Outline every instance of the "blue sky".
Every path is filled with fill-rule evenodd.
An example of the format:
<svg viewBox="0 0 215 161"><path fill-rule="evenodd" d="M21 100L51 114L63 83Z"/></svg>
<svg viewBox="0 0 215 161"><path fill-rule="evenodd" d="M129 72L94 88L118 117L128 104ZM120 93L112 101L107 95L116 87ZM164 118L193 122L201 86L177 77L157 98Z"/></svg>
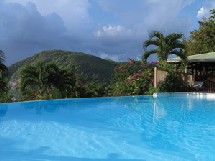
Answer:
<svg viewBox="0 0 215 161"><path fill-rule="evenodd" d="M190 32L198 27L198 21L204 16L208 17L210 9L215 8L215 0L127 0L0 0L0 49L3 50L6 56L6 64L11 64L44 50L59 49L82 52L117 61L123 61L129 58L140 58L143 53L142 44L148 37L149 33L154 30L158 30L166 34L173 32L183 33L188 37Z"/></svg>

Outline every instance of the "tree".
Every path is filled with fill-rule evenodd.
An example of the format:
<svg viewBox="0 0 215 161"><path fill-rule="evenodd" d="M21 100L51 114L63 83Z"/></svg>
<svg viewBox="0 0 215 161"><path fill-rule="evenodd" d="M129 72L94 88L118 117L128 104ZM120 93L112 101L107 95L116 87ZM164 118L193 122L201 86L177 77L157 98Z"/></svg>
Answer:
<svg viewBox="0 0 215 161"><path fill-rule="evenodd" d="M5 57L4 52L0 50L0 92L4 92L3 91L5 92L7 89L7 78L8 70L5 64L4 65Z"/></svg>
<svg viewBox="0 0 215 161"><path fill-rule="evenodd" d="M51 64L47 64L40 62L35 65L37 66L26 66L21 72L21 92L24 97L24 99L49 99L53 98L53 93L54 94L59 96L58 97L67 97L68 93L66 92L71 92L72 87L74 84L74 80L72 76L67 71L59 69L55 64L49 63ZM56 97L57 96L54 96L55 99Z"/></svg>
<svg viewBox="0 0 215 161"><path fill-rule="evenodd" d="M11 96L9 93L8 86L8 69L4 63L5 59L5 57L4 52L0 50L0 102L10 102L12 97Z"/></svg>
<svg viewBox="0 0 215 161"><path fill-rule="evenodd" d="M208 19L204 17L201 22L200 20L199 23L199 29L195 30L191 32L190 38L187 43L188 53L189 55L206 53L211 52L215 52L215 9L214 9L210 11L211 15Z"/></svg>
<svg viewBox="0 0 215 161"><path fill-rule="evenodd" d="M160 92L184 92L188 91L188 85L182 78L181 74L174 71L170 71L172 72L168 72L168 74L164 80L158 83L158 87Z"/></svg>
<svg viewBox="0 0 215 161"><path fill-rule="evenodd" d="M40 92L41 94L43 91L43 87L44 89L46 85L47 87L47 75L46 70L44 64L45 63L39 63L35 66L31 66L29 65L24 68L21 72L21 91L24 92L27 87L30 89L34 89Z"/></svg>
<svg viewBox="0 0 215 161"><path fill-rule="evenodd" d="M174 54L178 56L183 60L186 60L185 46L183 42L183 35L181 34L173 33L166 36L164 36L161 32L157 31L153 31L155 32L152 32L149 38L149 40L146 40L143 45L145 52L143 56L144 59L146 59L152 54L157 54L158 58L160 63L166 63L169 54ZM148 47L152 45L156 46L158 47L150 50L147 50L147 46Z"/></svg>
<svg viewBox="0 0 215 161"><path fill-rule="evenodd" d="M74 92L75 82L76 84L74 76L72 72L67 72L69 71L58 68L55 64L49 64L47 68L48 70L49 75L48 78L48 83L55 87L56 88L61 92L63 98L64 97L70 97L74 96Z"/></svg>

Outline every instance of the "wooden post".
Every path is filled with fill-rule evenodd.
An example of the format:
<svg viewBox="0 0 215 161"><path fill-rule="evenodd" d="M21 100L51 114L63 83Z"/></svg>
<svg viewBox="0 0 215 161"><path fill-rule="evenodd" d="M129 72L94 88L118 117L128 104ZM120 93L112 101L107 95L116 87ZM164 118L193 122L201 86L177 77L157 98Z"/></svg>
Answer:
<svg viewBox="0 0 215 161"><path fill-rule="evenodd" d="M157 88L157 67L154 67L154 88Z"/></svg>
<svg viewBox="0 0 215 161"><path fill-rule="evenodd" d="M185 74L187 74L187 64L185 67Z"/></svg>
<svg viewBox="0 0 215 161"><path fill-rule="evenodd" d="M186 77L188 77L187 72L187 64L185 67L185 80L183 81L188 82L188 78Z"/></svg>

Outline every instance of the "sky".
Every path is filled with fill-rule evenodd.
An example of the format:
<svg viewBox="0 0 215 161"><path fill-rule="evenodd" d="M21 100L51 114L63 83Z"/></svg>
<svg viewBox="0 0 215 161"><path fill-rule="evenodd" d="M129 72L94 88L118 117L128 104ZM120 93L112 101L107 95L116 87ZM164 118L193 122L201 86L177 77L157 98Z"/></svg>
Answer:
<svg viewBox="0 0 215 161"><path fill-rule="evenodd" d="M9 65L42 51L46 50L59 49L78 52L83 52L89 54L116 61L124 61L130 58L139 59L144 52L142 48L143 42L148 39L150 32L157 30L165 34L168 34L173 32L182 33L188 38L191 30L198 29L198 22L204 16L209 16L209 10L215 7L215 0L0 0L0 49L5 53L6 65ZM149 59L155 59L153 57Z"/></svg>

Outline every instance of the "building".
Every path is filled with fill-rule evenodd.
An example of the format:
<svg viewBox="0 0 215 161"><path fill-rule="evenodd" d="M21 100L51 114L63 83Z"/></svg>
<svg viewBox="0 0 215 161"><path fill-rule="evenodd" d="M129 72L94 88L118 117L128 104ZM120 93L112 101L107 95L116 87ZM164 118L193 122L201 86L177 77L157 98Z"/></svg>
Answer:
<svg viewBox="0 0 215 161"><path fill-rule="evenodd" d="M199 54L188 56L187 61L187 65L182 75L184 75L184 79L185 79L188 81L189 85L198 88L202 88L201 90L207 91L210 92L215 92L215 52L211 52L209 53L203 54ZM168 63L173 63L177 65L175 66L180 66L182 62L182 60L178 57L176 58L172 58L167 60ZM161 76L156 76L154 77L158 77L156 84L160 80L159 77L163 79L163 77ZM163 75L165 74L160 74Z"/></svg>

